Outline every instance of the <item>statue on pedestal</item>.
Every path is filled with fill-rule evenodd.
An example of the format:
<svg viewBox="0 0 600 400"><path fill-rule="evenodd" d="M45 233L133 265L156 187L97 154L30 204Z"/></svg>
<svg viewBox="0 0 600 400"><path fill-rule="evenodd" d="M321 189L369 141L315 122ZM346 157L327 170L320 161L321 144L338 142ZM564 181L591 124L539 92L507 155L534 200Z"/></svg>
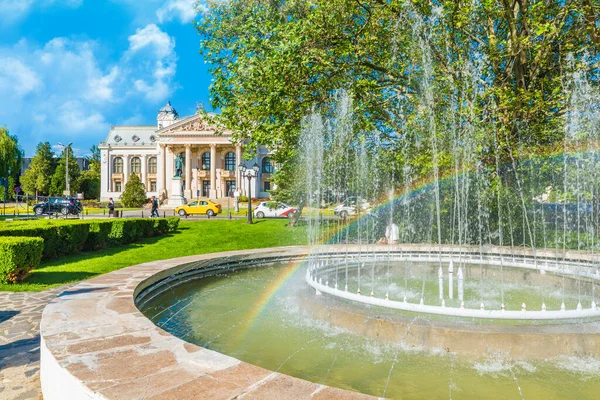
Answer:
<svg viewBox="0 0 600 400"><path fill-rule="evenodd" d="M175 160L175 173L174 177L176 178L180 178L182 177L183 169L183 159L181 155L182 154L178 154Z"/></svg>

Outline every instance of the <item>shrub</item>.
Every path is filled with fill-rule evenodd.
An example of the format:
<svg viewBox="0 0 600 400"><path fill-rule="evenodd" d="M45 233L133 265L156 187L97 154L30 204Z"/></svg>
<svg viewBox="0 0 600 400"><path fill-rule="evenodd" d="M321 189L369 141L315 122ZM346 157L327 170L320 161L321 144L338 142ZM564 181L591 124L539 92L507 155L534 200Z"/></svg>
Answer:
<svg viewBox="0 0 600 400"><path fill-rule="evenodd" d="M152 237L154 234L154 220L153 220L149 218L145 219L138 219L138 230L139 230L138 234L140 238L145 237Z"/></svg>
<svg viewBox="0 0 600 400"><path fill-rule="evenodd" d="M134 242L141 238L154 236L155 230L155 220L149 219L116 219L112 221L112 227L109 236L109 244L113 246Z"/></svg>
<svg viewBox="0 0 600 400"><path fill-rule="evenodd" d="M22 281L32 269L37 267L40 263L44 246L44 241L40 238L11 236L13 237L0 237L0 283L16 283Z"/></svg>
<svg viewBox="0 0 600 400"><path fill-rule="evenodd" d="M85 221L60 221L40 220L38 221L28 221L7 223L0 227L0 236L14 236L37 237L42 238L44 243L43 258L48 259L64 255L72 254L81 250L86 242L89 231L89 222Z"/></svg>
<svg viewBox="0 0 600 400"><path fill-rule="evenodd" d="M84 246L84 250L90 251L100 249L106 247L108 244L108 239L112 229L112 225L113 221L91 221L88 236Z"/></svg>
<svg viewBox="0 0 600 400"><path fill-rule="evenodd" d="M167 218L166 218L169 228L169 232L173 232L177 231L180 220L180 218L178 217L169 217Z"/></svg>
<svg viewBox="0 0 600 400"><path fill-rule="evenodd" d="M146 195L146 191L144 183L141 182L136 173L132 173L129 178L125 185L125 189L120 198L122 203L126 207L140 207L145 204L147 200Z"/></svg>
<svg viewBox="0 0 600 400"><path fill-rule="evenodd" d="M241 202L248 202L248 196L239 196L238 201Z"/></svg>
<svg viewBox="0 0 600 400"><path fill-rule="evenodd" d="M167 220L168 219L162 219L158 218L153 220L154 226L154 231L155 235L160 235L165 234L169 232L169 224Z"/></svg>

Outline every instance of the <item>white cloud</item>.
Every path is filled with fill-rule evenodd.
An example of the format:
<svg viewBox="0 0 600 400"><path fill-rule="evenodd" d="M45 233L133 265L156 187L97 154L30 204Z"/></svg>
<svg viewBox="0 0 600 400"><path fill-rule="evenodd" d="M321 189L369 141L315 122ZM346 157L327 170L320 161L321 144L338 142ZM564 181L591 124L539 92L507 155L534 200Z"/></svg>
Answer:
<svg viewBox="0 0 600 400"><path fill-rule="evenodd" d="M67 101L58 108L57 119L66 133L81 133L81 132L97 130L99 128L104 129L108 129L108 125L100 112L88 109L86 106L79 101Z"/></svg>
<svg viewBox="0 0 600 400"><path fill-rule="evenodd" d="M177 59L175 52L175 40L154 24L150 24L145 27L137 30L135 34L129 37L129 42L128 57L131 63L145 69L146 77L134 80L134 87L138 92L143 94L147 100L154 101L162 100L170 94L173 89L172 80L176 73ZM136 62L139 57L143 57L146 62L142 63ZM152 62L149 61L154 58Z"/></svg>
<svg viewBox="0 0 600 400"><path fill-rule="evenodd" d="M17 59L8 57L0 57L0 92L7 93L11 90L15 92L16 95L23 96L41 86L41 83L36 73L30 68Z"/></svg>
<svg viewBox="0 0 600 400"><path fill-rule="evenodd" d="M0 14L3 18L0 18L0 25L13 23L25 17L34 8L41 9L53 6L59 6L75 8L79 7L82 4L83 0L0 0Z"/></svg>
<svg viewBox="0 0 600 400"><path fill-rule="evenodd" d="M156 11L157 20L161 23L177 19L182 23L187 23L193 20L197 16L196 7L197 0L169 0ZM201 12L206 6L201 4L198 6Z"/></svg>
<svg viewBox="0 0 600 400"><path fill-rule="evenodd" d="M130 44L129 51L133 53L137 52L141 50L150 48L157 56L161 58L169 56L172 54L175 46L175 40L166 33L161 30L156 24L150 24L145 27L137 30L136 33L128 38Z"/></svg>
<svg viewBox="0 0 600 400"><path fill-rule="evenodd" d="M112 60L103 59L101 55L105 54L99 42L60 37L55 38L40 46L23 39L10 47L0 45L0 121L20 137L26 137L28 143L21 143L29 156L39 141L73 140L100 141L104 139L109 129L109 123L118 123L124 107L132 107L132 114L138 112L134 106L143 101L152 102L154 107L164 102L177 86L173 81L177 68L177 59L174 39L155 25L150 24L130 35L128 49Z"/></svg>

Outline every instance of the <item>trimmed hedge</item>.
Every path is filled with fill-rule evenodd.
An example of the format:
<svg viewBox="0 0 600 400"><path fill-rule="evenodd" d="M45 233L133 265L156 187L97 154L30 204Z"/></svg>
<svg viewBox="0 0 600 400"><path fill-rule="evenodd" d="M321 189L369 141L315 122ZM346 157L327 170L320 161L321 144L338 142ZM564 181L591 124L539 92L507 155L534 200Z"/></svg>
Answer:
<svg viewBox="0 0 600 400"><path fill-rule="evenodd" d="M174 232L178 230L178 226L180 221L180 218L178 217L170 217L166 218L169 228L169 232Z"/></svg>
<svg viewBox="0 0 600 400"><path fill-rule="evenodd" d="M169 231L169 224L167 220L163 218L164 219L157 219L153 220L154 226L154 231L155 235L159 235L168 233Z"/></svg>
<svg viewBox="0 0 600 400"><path fill-rule="evenodd" d="M134 242L140 239L173 232L178 229L180 217L172 217L165 219L127 219L59 221L53 220L20 221L0 223L0 283L18 282L25 278L31 269L39 266L40 258L47 259L76 253L82 250L93 251L109 246L116 246Z"/></svg>
<svg viewBox="0 0 600 400"><path fill-rule="evenodd" d="M72 254L82 250L86 242L88 236L90 223L86 221L60 221L39 220L35 221L13 222L0 225L0 236L11 236L38 237L43 239L44 245L43 258L48 259L60 256Z"/></svg>
<svg viewBox="0 0 600 400"><path fill-rule="evenodd" d="M43 239L34 237L5 236L0 238L0 283L4 284L9 283L16 283L22 281L29 273L34 268L39 266L44 248L44 243Z"/></svg>
<svg viewBox="0 0 600 400"><path fill-rule="evenodd" d="M107 246L109 241L109 236L111 232L112 228L112 221L98 220L100 221L90 221L90 225L88 237L83 249L87 251L91 251L96 250L103 248Z"/></svg>

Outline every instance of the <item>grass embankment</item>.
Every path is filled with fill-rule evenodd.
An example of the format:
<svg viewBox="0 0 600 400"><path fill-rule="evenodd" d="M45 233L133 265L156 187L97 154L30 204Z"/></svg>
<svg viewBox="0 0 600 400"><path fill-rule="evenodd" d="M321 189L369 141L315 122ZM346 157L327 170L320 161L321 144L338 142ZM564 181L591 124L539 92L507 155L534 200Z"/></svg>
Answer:
<svg viewBox="0 0 600 400"><path fill-rule="evenodd" d="M249 226L242 220L216 220L186 221L182 220L178 232L166 236L149 238L133 244L65 257L45 262L31 273L22 284L0 284L0 291L42 291L57 286L86 279L126 267L142 263L191 255L236 250L306 244L306 231L303 227L291 228L286 227L286 221L278 220L260 220Z"/></svg>

